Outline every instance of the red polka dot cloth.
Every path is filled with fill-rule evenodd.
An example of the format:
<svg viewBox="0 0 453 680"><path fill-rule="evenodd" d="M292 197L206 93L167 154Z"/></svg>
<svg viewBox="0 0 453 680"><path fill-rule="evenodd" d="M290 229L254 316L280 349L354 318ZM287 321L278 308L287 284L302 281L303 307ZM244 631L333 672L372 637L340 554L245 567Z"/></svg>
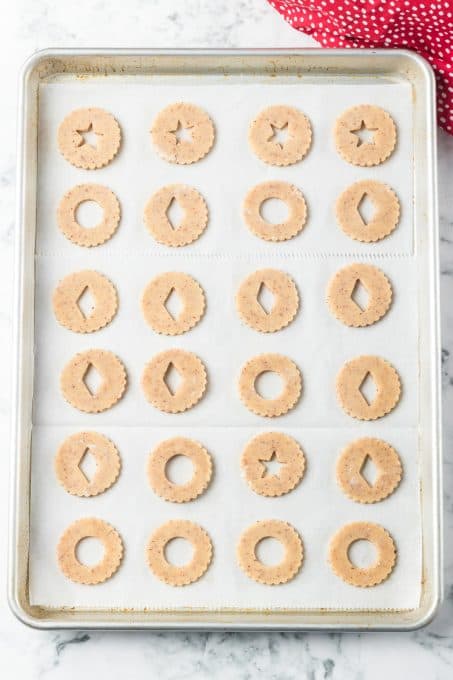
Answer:
<svg viewBox="0 0 453 680"><path fill-rule="evenodd" d="M427 59L435 70L437 85L437 101L438 123L447 131L453 135L453 0L445 0L441 2L409 0L267 0L284 18L294 28L310 35L324 47L353 48L402 48L414 50Z"/></svg>

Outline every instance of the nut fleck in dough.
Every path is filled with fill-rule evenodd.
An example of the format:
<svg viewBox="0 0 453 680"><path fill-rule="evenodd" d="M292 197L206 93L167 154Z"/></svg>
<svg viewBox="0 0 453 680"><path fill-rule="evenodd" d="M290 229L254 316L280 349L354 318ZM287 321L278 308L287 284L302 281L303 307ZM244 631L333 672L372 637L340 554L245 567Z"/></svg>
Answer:
<svg viewBox="0 0 453 680"><path fill-rule="evenodd" d="M278 520L262 520L252 525L242 533L237 548L237 559L242 570L253 580L268 585L275 585L285 583L291 580L299 572L303 559L303 547L301 539L297 531L288 523ZM285 549L285 554L283 560L275 566L264 565L256 556L256 547L264 538L273 538L281 543Z"/></svg>
<svg viewBox="0 0 453 680"><path fill-rule="evenodd" d="M148 564L154 575L162 581L173 586L183 586L198 580L206 571L212 561L212 543L206 531L199 525L187 520L180 519L169 521L154 531L149 540L147 551ZM174 538L184 538L192 544L194 551L193 557L187 565L175 566L168 562L165 556L166 545Z"/></svg>
<svg viewBox="0 0 453 680"><path fill-rule="evenodd" d="M243 208L243 217L247 227L258 237L267 241L283 241L293 238L302 230L306 222L307 210L305 199L297 187L286 182L278 181L267 181L259 184L250 189L245 198ZM262 204L269 199L279 199L288 205L289 216L283 223L270 223L263 218L260 212Z"/></svg>
<svg viewBox="0 0 453 680"><path fill-rule="evenodd" d="M195 188L181 184L173 184L161 188L152 195L145 208L144 220L148 230L155 240L164 245L172 247L179 247L187 245L198 239L204 231L208 222L208 211L207 206L202 196ZM173 201L176 201L184 212L182 219L177 228L173 228L167 213Z"/></svg>
<svg viewBox="0 0 453 680"><path fill-rule="evenodd" d="M399 485L402 475L402 467L400 459L395 449L383 440L371 438L361 438L349 444L342 452L337 462L336 471L338 484L346 495L353 500L362 503L375 503L388 497ZM374 482L370 484L361 473L367 459L371 459L377 470L378 474Z"/></svg>
<svg viewBox="0 0 453 680"><path fill-rule="evenodd" d="M299 305L299 299L296 286L290 276L281 271L273 269L262 269L251 274L241 283L236 296L236 304L239 315L246 324L255 330L267 333L277 331L285 327L293 320L297 313ZM270 290L274 297L273 307L267 313L259 301L259 295L262 287L266 287Z"/></svg>
<svg viewBox="0 0 453 680"><path fill-rule="evenodd" d="M379 241L393 232L398 223L400 215L400 204L395 192L388 186L375 180L363 180L353 184L340 195L336 203L336 212L337 222L345 234L357 241L368 243ZM370 199L374 207L374 214L368 222L364 221L359 211L360 202L366 197Z"/></svg>
<svg viewBox="0 0 453 680"><path fill-rule="evenodd" d="M203 290L196 280L188 274L180 272L168 272L156 276L145 288L142 298L142 309L145 320L157 333L173 336L187 332L199 322L205 312L205 299ZM165 305L173 291L182 303L182 308L176 317L172 316Z"/></svg>
<svg viewBox="0 0 453 680"><path fill-rule="evenodd" d="M387 579L393 569L396 559L396 548L393 540L387 531L379 525L369 522L354 522L342 527L331 539L329 551L329 561L333 572L348 584L359 587L372 587ZM349 558L348 552L353 542L363 540L371 542L376 548L378 553L376 561L373 565L365 568L360 568L353 565Z"/></svg>
<svg viewBox="0 0 453 680"><path fill-rule="evenodd" d="M54 465L57 478L59 482L68 493L78 496L85 497L96 496L111 487L118 477L121 463L118 452L114 444L106 437L96 432L80 432L70 436L62 443L57 452ZM81 462L88 451L94 457L96 464L96 470L91 480L87 478L80 467Z"/></svg>
<svg viewBox="0 0 453 680"><path fill-rule="evenodd" d="M205 366L195 354L181 349L170 349L157 354L145 367L142 377L142 386L146 399L156 408L164 412L173 413L179 413L191 408L201 399L206 389L207 379ZM165 380L167 373L172 367L179 373L180 382L175 392L171 392Z"/></svg>
<svg viewBox="0 0 453 680"><path fill-rule="evenodd" d="M368 326L376 322L386 314L392 302L392 288L389 281L382 271L373 265L354 263L339 270L332 278L328 286L327 299L330 310L335 317L347 326L358 327ZM368 295L366 307L362 308L352 297L358 283L363 285Z"/></svg>
<svg viewBox="0 0 453 680"><path fill-rule="evenodd" d="M297 365L287 357L279 354L268 353L253 357L242 367L239 379L239 388L240 398L248 409L258 415L269 417L274 417L282 415L292 409L299 399L302 386L302 377ZM281 378L284 384L282 393L274 399L265 399L258 394L255 385L257 378L263 373L268 371L277 373Z"/></svg>
<svg viewBox="0 0 453 680"><path fill-rule="evenodd" d="M359 105L345 111L337 120L335 126L335 142L337 150L344 160L356 166L372 166L379 165L391 155L395 147L397 137L395 123L389 114L380 107L371 105ZM361 143L360 137L356 132L365 129L373 132L373 138L369 141Z"/></svg>
<svg viewBox="0 0 453 680"><path fill-rule="evenodd" d="M278 166L287 166L303 159L310 147L312 136L311 126L308 118L294 107L277 105L264 109L252 122L249 129L249 142L254 153L263 161L268 164ZM276 130L287 129L287 139L281 144L273 138Z"/></svg>
<svg viewBox="0 0 453 680"><path fill-rule="evenodd" d="M116 196L109 188L96 184L85 184L76 186L64 195L59 205L57 212L58 225L61 231L69 240L78 245L86 247L93 247L101 244L110 239L117 229L120 219L120 206ZM93 201L99 204L104 213L101 222L96 226L88 228L83 227L77 222L76 215L77 208L85 201Z"/></svg>
<svg viewBox="0 0 453 680"><path fill-rule="evenodd" d="M248 484L258 494L271 497L283 495L297 486L303 477L305 468L305 457L300 445L291 437L281 432L267 432L258 435L249 441L243 452L241 460L241 466ZM277 475L267 475L265 462L269 462L274 457L281 466Z"/></svg>
<svg viewBox="0 0 453 680"><path fill-rule="evenodd" d="M153 143L161 157L166 161L179 164L191 164L203 158L210 150L214 141L214 126L208 114L199 107L189 103L176 103L168 106L157 115L152 125L151 134ZM178 140L177 132L182 128L187 129L191 138Z"/></svg>
<svg viewBox="0 0 453 680"><path fill-rule="evenodd" d="M112 320L116 313L118 304L116 290L112 283L103 275L95 271L85 270L71 273L59 282L53 293L53 311L58 322L66 328L74 332L85 333L93 332L106 326ZM95 304L88 315L83 314L78 302L86 290L90 293Z"/></svg>
<svg viewBox="0 0 453 680"><path fill-rule="evenodd" d="M98 413L106 410L113 406L124 394L127 380L125 367L115 354L107 350L91 349L77 354L67 363L62 372L60 379L61 392L66 401L78 410L90 413ZM84 380L87 373L92 367L102 376L102 381L98 389L92 395Z"/></svg>
<svg viewBox="0 0 453 680"><path fill-rule="evenodd" d="M387 414L395 407L399 400L401 391L399 375L390 363L377 356L359 356L345 363L337 377L337 395L340 405L348 415L361 420L374 420ZM360 388L369 375L375 383L376 393L372 401L368 403L360 390Z"/></svg>
<svg viewBox="0 0 453 680"><path fill-rule="evenodd" d="M204 447L196 441L181 437L174 437L158 444L149 457L147 470L149 483L156 494L168 501L179 503L186 502L193 500L203 493L209 484L212 474L212 462L211 457ZM177 484L170 481L167 476L166 467L170 460L179 455L185 456L192 462L194 470L192 478L184 484Z"/></svg>
<svg viewBox="0 0 453 680"><path fill-rule="evenodd" d="M108 165L118 152L121 141L121 130L119 124L111 114L101 108L83 108L71 112L61 123L58 130L58 145L60 152L66 160L76 167L86 169L96 169ZM97 142L95 148L85 141L81 133L93 131L97 136Z"/></svg>
<svg viewBox="0 0 453 680"><path fill-rule="evenodd" d="M63 532L57 547L57 554L58 564L61 570L67 578L74 582L89 585L93 585L106 581L116 572L121 562L123 554L123 546L121 538L117 531L108 523L98 518L84 518L74 522ZM76 555L77 544L82 540L89 537L99 539L104 547L104 556L98 564L90 566L80 563Z"/></svg>

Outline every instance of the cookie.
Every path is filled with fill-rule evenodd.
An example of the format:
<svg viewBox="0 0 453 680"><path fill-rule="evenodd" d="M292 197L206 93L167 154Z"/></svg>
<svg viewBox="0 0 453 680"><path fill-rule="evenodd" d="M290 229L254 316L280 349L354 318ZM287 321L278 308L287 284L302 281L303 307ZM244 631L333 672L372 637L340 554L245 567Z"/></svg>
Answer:
<svg viewBox="0 0 453 680"><path fill-rule="evenodd" d="M354 263L339 270L332 278L328 285L327 300L329 308L333 315L346 326L357 327L369 326L377 321L385 315L389 309L392 301L392 288L390 282L381 270L374 266L368 264ZM353 298L355 288L359 283L363 285L368 295L366 307L362 308Z"/></svg>
<svg viewBox="0 0 453 680"><path fill-rule="evenodd" d="M383 500L393 493L401 481L402 473L402 467L400 459L395 449L383 440L371 438L362 438L350 443L342 452L337 462L336 471L337 481L343 492L352 500L362 503L373 503ZM377 477L371 485L361 473L364 466L368 459L371 459L377 470Z"/></svg>
<svg viewBox="0 0 453 680"><path fill-rule="evenodd" d="M304 474L305 466L305 456L300 446L292 437L280 432L267 432L258 435L249 441L243 452L241 459L241 466L248 485L258 494L269 497L280 496L287 493L299 484ZM277 475L268 475L265 463L275 457L281 466Z"/></svg>
<svg viewBox="0 0 453 680"><path fill-rule="evenodd" d="M345 363L337 377L337 397L342 408L349 415L360 420L374 420L383 416L393 410L400 398L401 389L399 375L390 363L377 356L359 356ZM369 375L376 385L376 395L370 404L360 390L360 388Z"/></svg>
<svg viewBox="0 0 453 680"><path fill-rule="evenodd" d="M236 306L241 319L254 330L266 333L278 331L286 326L295 318L299 305L299 298L296 286L291 277L283 272L275 269L260 269L251 274L241 283L236 296ZM274 301L271 309L268 313L259 302L259 297L262 287L268 288L274 296Z"/></svg>
<svg viewBox="0 0 453 680"><path fill-rule="evenodd" d="M123 556L123 545L120 535L109 523L97 518L85 518L76 521L67 528L62 535L57 546L57 558L59 567L67 578L76 583L91 585L102 583L111 577L118 569ZM102 543L104 548L104 556L98 564L91 566L84 565L77 559L76 552L78 543L88 537L99 539Z"/></svg>
<svg viewBox="0 0 453 680"><path fill-rule="evenodd" d="M205 298L203 290L196 280L188 274L180 272L168 272L156 276L145 288L142 298L142 309L145 320L153 330L159 333L171 336L183 334L195 326L203 316L205 309ZM172 292L176 294L182 304L182 308L176 317L172 316L165 305Z"/></svg>
<svg viewBox="0 0 453 680"><path fill-rule="evenodd" d="M57 218L59 229L69 240L78 245L86 247L92 247L102 244L111 238L117 229L120 219L120 206L116 195L107 187L96 184L83 184L74 187L64 195L58 207ZM103 210L103 217L100 223L94 227L86 228L77 223L76 214L78 206L85 201L95 201Z"/></svg>
<svg viewBox="0 0 453 680"><path fill-rule="evenodd" d="M337 221L344 233L355 240L366 243L376 242L386 237L393 232L398 224L400 215L400 206L398 198L393 190L386 185L375 180L362 180L351 185L338 198L336 204L336 215ZM374 214L368 222L364 221L359 211L360 202L367 196L374 205Z"/></svg>
<svg viewBox="0 0 453 680"><path fill-rule="evenodd" d="M144 220L148 230L155 240L164 245L172 247L181 247L189 244L198 239L204 231L208 222L208 211L207 206L202 196L195 188L181 184L173 184L161 188L152 195L145 208ZM167 213L170 206L175 199L184 212L182 219L177 228L173 228Z"/></svg>
<svg viewBox="0 0 453 680"><path fill-rule="evenodd" d="M150 455L147 469L150 486L156 494L168 501L179 503L186 502L193 500L203 493L209 484L212 474L212 462L211 457L204 447L196 441L181 437L175 437L159 443ZM169 480L166 473L166 467L170 460L179 455L185 456L192 462L194 470L192 478L187 483L181 484L174 483Z"/></svg>
<svg viewBox="0 0 453 680"><path fill-rule="evenodd" d="M241 400L250 411L264 417L274 417L282 415L292 409L299 399L302 386L302 377L297 365L287 357L279 354L268 353L252 357L242 368L239 379L239 391ZM284 384L282 393L274 399L265 399L258 394L255 385L257 378L263 373L268 371L277 373L281 378Z"/></svg>
<svg viewBox="0 0 453 680"><path fill-rule="evenodd" d="M121 129L115 118L108 112L100 108L82 108L71 112L61 123L58 130L58 147L60 152L66 160L76 167L86 169L96 169L108 165L118 152L121 141ZM97 142L95 147L85 141L81 133L91 131L97 135Z"/></svg>
<svg viewBox="0 0 453 680"><path fill-rule="evenodd" d="M191 408L200 400L205 392L207 383L206 369L201 360L193 353L180 349L170 349L157 354L145 367L142 377L142 387L146 398L153 406L161 411L171 413L179 413ZM176 391L172 393L165 380L166 375L172 366L179 373L180 383Z"/></svg>
<svg viewBox="0 0 453 680"><path fill-rule="evenodd" d="M393 539L385 529L379 525L369 522L354 522L342 527L331 539L329 550L329 560L331 567L335 574L348 584L359 587L372 587L387 579L393 570L396 560L396 549ZM348 552L353 542L363 540L371 542L378 552L377 558L374 564L365 568L356 567L349 558Z"/></svg>
<svg viewBox="0 0 453 680"><path fill-rule="evenodd" d="M55 474L59 482L66 491L73 495L84 497L96 496L111 487L118 477L120 470L120 457L114 444L106 437L96 432L85 432L74 434L65 439L57 451L54 463ZM81 462L88 451L94 457L96 464L96 470L91 480L87 478L80 467Z"/></svg>
<svg viewBox="0 0 453 680"><path fill-rule="evenodd" d="M260 238L267 241L283 241L293 238L303 229L307 218L307 209L305 200L298 188L291 184L281 181L267 181L259 184L250 189L245 198L243 208L243 217L246 225L250 231ZM270 223L261 216L261 206L267 199L279 199L287 205L289 210L289 217L281 223Z"/></svg>
<svg viewBox="0 0 453 680"><path fill-rule="evenodd" d="M61 373L60 384L62 395L69 404L81 411L91 413L99 413L112 407L123 395L126 388L127 377L125 367L115 354L107 350L91 349L77 354L68 362ZM102 376L102 382L94 394L88 389L84 379L87 373L92 367Z"/></svg>
<svg viewBox="0 0 453 680"><path fill-rule="evenodd" d="M199 107L189 103L176 103L168 106L157 115L152 125L151 132L152 141L160 156L168 162L180 164L191 164L203 158L210 150L214 141L214 125L208 114ZM179 139L177 134L181 127L189 131L190 139Z"/></svg>
<svg viewBox="0 0 453 680"><path fill-rule="evenodd" d="M307 117L297 109L289 106L275 105L264 109L252 122L249 129L249 142L253 151L261 160L270 165L279 166L286 166L294 164L304 158L310 147L312 136L311 126ZM274 139L275 130L287 129L287 138L282 144Z"/></svg>
<svg viewBox="0 0 453 680"><path fill-rule="evenodd" d="M147 558L149 567L156 577L168 584L174 586L180 586L187 585L199 579L207 571L212 559L212 543L206 531L199 525L187 520L180 519L169 521L154 531L149 540L147 548ZM175 538L183 538L190 542L194 550L193 557L187 565L175 566L168 562L165 555L165 549L168 543Z"/></svg>
<svg viewBox="0 0 453 680"><path fill-rule="evenodd" d="M244 572L253 580L266 585L275 585L285 583L293 579L300 569L303 559L303 547L301 539L297 531L288 523L278 520L262 520L252 525L242 533L237 548L237 557L239 565ZM285 554L281 563L271 566L264 565L256 555L256 547L264 538L272 538L280 542L285 547Z"/></svg>
<svg viewBox="0 0 453 680"><path fill-rule="evenodd" d="M118 302L115 287L105 276L95 271L85 270L69 274L60 281L54 291L52 300L54 314L58 322L67 329L80 333L88 333L96 331L110 323L117 311ZM92 297L94 304L89 314L85 315L78 303L81 297L87 290Z"/></svg>
<svg viewBox="0 0 453 680"><path fill-rule="evenodd" d="M396 143L396 126L391 116L382 108L372 105L359 105L346 110L337 120L335 126L335 143L337 151L344 160L356 166L375 166L380 164L388 158L394 150ZM362 143L357 132L366 129L373 132L373 138L369 141Z"/></svg>

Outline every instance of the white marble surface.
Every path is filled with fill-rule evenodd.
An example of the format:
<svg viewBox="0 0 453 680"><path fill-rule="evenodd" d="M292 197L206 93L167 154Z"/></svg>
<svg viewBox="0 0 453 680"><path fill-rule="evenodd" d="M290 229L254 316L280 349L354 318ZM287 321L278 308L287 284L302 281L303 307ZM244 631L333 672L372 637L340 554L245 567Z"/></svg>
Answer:
<svg viewBox="0 0 453 680"><path fill-rule="evenodd" d="M302 678L317 680L328 678L380 680L384 677L441 680L453 677L453 443L453 225L452 218L453 138L441 133L439 141L441 244L445 475L446 599L438 618L425 630L408 634L244 634L132 634L35 632L17 622L7 608L5 597L6 534L9 463L9 435L10 341L14 215L15 130L17 73L22 62L34 50L51 46L123 46L172 47L195 46L230 47L293 47L311 45L312 41L291 29L261 0L107 0L79 0L75 2L60 0L4 0L1 5L0 38L0 62L2 78L2 111L0 131L0 334L2 351L0 365L0 518L0 676L16 679L59 678L63 680L100 677L141 679L158 677L179 680L196 678L251 679L262 677L283 680Z"/></svg>

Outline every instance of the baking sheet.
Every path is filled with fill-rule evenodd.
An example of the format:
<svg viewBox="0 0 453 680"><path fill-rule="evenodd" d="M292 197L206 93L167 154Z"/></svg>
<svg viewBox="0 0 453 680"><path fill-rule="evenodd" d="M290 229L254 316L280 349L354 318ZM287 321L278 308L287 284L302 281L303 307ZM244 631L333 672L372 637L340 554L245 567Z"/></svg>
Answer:
<svg viewBox="0 0 453 680"><path fill-rule="evenodd" d="M421 557L417 447L418 398L417 381L417 275L412 216L411 91L408 83L386 81L305 85L296 78L285 84L235 78L153 79L41 84L36 277L36 349L32 477L30 591L31 604L84 607L181 608L186 607L408 609L418 606L421 584ZM356 589L339 581L325 564L329 537L346 521L369 519L383 524L394 536L400 553L392 578L374 589ZM95 514L113 523L123 536L127 552L122 568L109 582L95 587L78 586L65 579L55 564L55 545L62 530L75 518ZM143 477L147 454L160 439L177 434L198 438L212 453L217 473L209 491L194 502L177 507L154 496ZM151 530L171 517L188 517L200 522L213 537L215 556L212 566L199 582L178 590L159 582L145 566L144 547ZM53 475L53 455L64 437L82 428L100 429L118 445L125 465L120 480L109 492L92 499L72 498L59 487ZM255 520L274 516L292 522L304 539L306 555L302 570L292 582L273 588L251 582L235 564L235 545L242 530ZM335 482L335 459L342 447L357 436L381 436L398 449L406 471L401 486L392 497L377 505L363 507L343 497ZM393 363L402 377L403 397L393 413L374 423L357 423L343 413L335 401L334 377L345 360L362 353L378 353ZM357 259L376 262L393 281L395 303L386 318L366 329L347 329L330 315L324 301L326 282L339 267ZM75 352L93 347L109 348L120 356L128 369L129 386L123 401L102 415L81 414L64 402L58 388L60 369ZM301 444L307 455L307 473L299 488L280 499L257 497L240 477L239 458L245 443L260 430L288 430ZM292 412L271 422L249 413L236 395L236 377L244 360L263 351L279 351L296 360L304 376L304 396ZM139 384L143 364L156 353L171 346L194 350L207 365L210 386L204 399L192 410L175 416L158 412L144 400ZM120 311L111 326L89 336L80 336L58 326L51 313L51 293L57 281L68 272L91 267L106 274L119 289ZM157 272L170 270L188 271L200 281L207 295L207 315L195 329L175 339L153 334L141 317L139 302L142 289ZM103 182L118 194L124 215L117 234L109 243L89 251L68 242L57 229L54 211L63 193L75 184L87 181ZM403 207L399 228L381 243L370 245L353 242L336 227L333 210L334 199L349 183L366 177L380 179L395 188ZM239 282L252 270L272 265L293 275L301 296L301 310L295 321L281 332L264 336L242 325L234 309L234 293ZM240 219L240 205L249 186L272 177L293 182L303 190L309 207L309 223L297 238L282 244L267 244L250 234ZM210 223L204 235L193 244L175 252L153 242L142 222L143 205L154 190L169 182L186 182L201 190L210 208ZM348 165L336 155L331 136L332 122L346 107L363 102L380 104L392 114L399 128L398 150L384 165L365 170ZM56 149L56 129L63 116L78 106L101 106L115 114L123 128L124 142L119 157L109 166L94 173L81 171L67 164ZM310 117L314 130L313 148L304 161L289 168L266 168L248 149L246 138L249 119L270 102L294 104ZM148 131L154 115L167 104L179 100L193 101L209 112L218 128L215 149L202 161L188 168L167 164L152 150Z"/></svg>

